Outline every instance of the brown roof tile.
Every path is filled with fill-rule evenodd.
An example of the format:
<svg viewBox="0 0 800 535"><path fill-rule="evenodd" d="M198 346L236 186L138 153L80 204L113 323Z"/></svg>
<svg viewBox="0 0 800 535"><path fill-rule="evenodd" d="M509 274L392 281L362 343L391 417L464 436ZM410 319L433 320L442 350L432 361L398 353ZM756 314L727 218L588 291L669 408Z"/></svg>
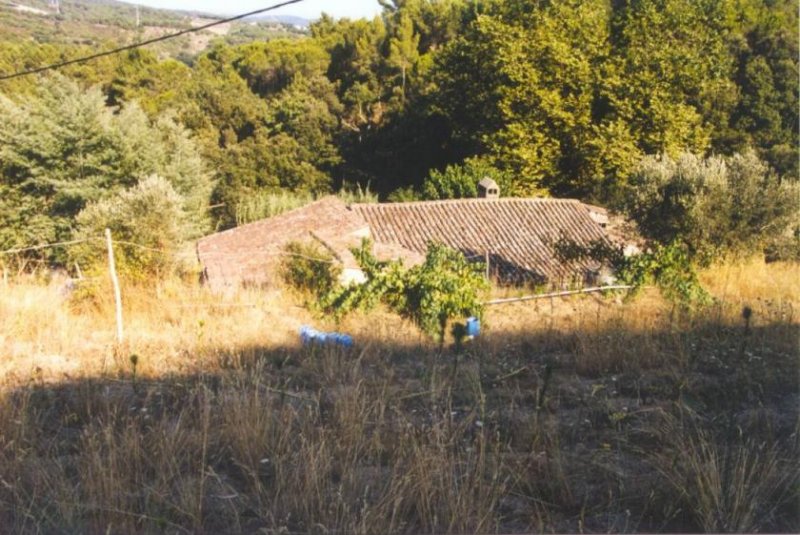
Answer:
<svg viewBox="0 0 800 535"><path fill-rule="evenodd" d="M340 199L329 196L292 211L211 235L200 239L197 244L198 257L204 268L206 279L211 288L217 291L244 283L260 284L269 280L271 273L282 258L282 250L289 242L312 237L310 233L320 230L340 236L355 235L369 231L367 224L358 213L348 209Z"/></svg>
<svg viewBox="0 0 800 535"><path fill-rule="evenodd" d="M354 205L350 208L367 220L376 243L395 244L423 254L430 242L439 242L462 251L465 255L482 259L488 254L493 271L503 278L557 282L570 280L598 267L591 262L567 266L558 261L552 246L562 237L587 246L591 241L607 239L604 229L592 219L586 206L576 200L543 198L537 199L501 198L497 199L467 199L403 203Z"/></svg>
<svg viewBox="0 0 800 535"><path fill-rule="evenodd" d="M563 237L585 245L595 240L607 238L606 231L592 218L586 205L571 199L469 199L383 204L358 204L348 207L336 197L327 197L299 209L202 238L197 245L198 257L203 265L209 285L216 291L243 283L262 283L268 281L288 242L312 238L324 244L346 268L357 267L349 249L358 245L363 237L372 237L376 256L382 260L403 258L408 266L422 263L429 242L439 242L461 251L470 258L482 260L488 255L493 273L509 281L523 280L548 281L554 284L566 282L597 268L594 262L565 265L558 261L552 245Z"/></svg>

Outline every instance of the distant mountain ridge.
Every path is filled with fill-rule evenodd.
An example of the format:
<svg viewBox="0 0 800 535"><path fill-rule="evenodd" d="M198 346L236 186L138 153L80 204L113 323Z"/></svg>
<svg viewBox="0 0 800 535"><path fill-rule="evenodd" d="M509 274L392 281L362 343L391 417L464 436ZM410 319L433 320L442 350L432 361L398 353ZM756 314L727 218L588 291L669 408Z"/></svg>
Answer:
<svg viewBox="0 0 800 535"><path fill-rule="evenodd" d="M244 20L261 22L286 24L299 27L305 28L309 27L313 20L302 17L290 15L257 15L259 16L250 17Z"/></svg>
<svg viewBox="0 0 800 535"><path fill-rule="evenodd" d="M128 43L203 25L213 21L231 16L192 10L180 10L142 6L117 0L60 0L58 10L47 0L0 0L0 41L19 43L25 41L54 44L98 46L107 48L109 43ZM279 37L291 37L305 34L311 21L298 16L266 14L224 24L151 46L159 56L182 57L188 61L213 43L221 41L233 45Z"/></svg>

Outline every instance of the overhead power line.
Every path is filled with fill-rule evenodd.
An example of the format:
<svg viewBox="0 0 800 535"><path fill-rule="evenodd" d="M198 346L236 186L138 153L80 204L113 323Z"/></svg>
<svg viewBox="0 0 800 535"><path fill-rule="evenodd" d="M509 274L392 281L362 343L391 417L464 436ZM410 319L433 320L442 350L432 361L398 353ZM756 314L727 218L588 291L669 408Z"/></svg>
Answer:
<svg viewBox="0 0 800 535"><path fill-rule="evenodd" d="M70 65L88 62L103 57L138 48L155 43L175 38L183 35L200 31L219 25L264 13L270 11L286 6L298 3L304 0L289 0L264 8L234 16L229 18L217 20L204 25L183 30L173 33L102 52L37 68L17 72L12 74L0 76L0 81L2 81L61 68Z"/></svg>
<svg viewBox="0 0 800 535"><path fill-rule="evenodd" d="M103 239L100 237L91 237L89 238L72 240L53 243L49 243L26 247L12 249L0 251L0 255L17 254L32 251L62 246L78 244L94 240Z"/></svg>

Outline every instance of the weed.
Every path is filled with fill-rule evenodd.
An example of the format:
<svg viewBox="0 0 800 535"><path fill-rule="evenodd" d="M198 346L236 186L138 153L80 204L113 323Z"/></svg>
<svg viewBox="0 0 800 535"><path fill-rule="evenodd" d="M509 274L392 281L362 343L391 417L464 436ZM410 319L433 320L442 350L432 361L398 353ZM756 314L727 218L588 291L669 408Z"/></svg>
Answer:
<svg viewBox="0 0 800 535"><path fill-rule="evenodd" d="M458 366L438 356L437 345L384 307L346 317L337 328L354 335L355 348L301 347L296 328L313 320L324 330L334 321L313 318L282 292L247 289L223 299L184 281L160 281L156 287L123 286L127 339L125 347L115 347L113 299L76 307L61 290L60 281L11 277L0 296L0 430L0 532L197 532L412 533L742 530L793 531L799 525L798 498L798 325L794 309L800 302L797 265L751 263L716 267L699 275L718 300L713 308L670 319L670 306L648 291L625 304L603 297L490 307L486 312L489 329L460 348ZM116 357L103 368L103 358L114 350Z"/></svg>

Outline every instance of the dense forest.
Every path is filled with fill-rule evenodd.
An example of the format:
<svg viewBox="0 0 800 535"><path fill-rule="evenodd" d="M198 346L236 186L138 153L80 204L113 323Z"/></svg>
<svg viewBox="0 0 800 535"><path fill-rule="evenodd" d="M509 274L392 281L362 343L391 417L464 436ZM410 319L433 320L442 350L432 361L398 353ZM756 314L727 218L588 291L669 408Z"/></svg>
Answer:
<svg viewBox="0 0 800 535"><path fill-rule="evenodd" d="M369 21L322 17L306 27L243 20L31 75L21 73L206 24L207 15L141 9L109 0L63 0L56 15L44 0L0 1L0 533L257 533L261 534L666 533L800 533L800 204L798 0L380 0L382 13ZM612 209L605 233L578 202L471 201L438 203L498 211L497 221L450 224L485 241L483 250L457 251L432 242L418 264L404 265L404 248L364 240L347 256L335 252L363 232L367 218L336 224L341 204L251 226L286 241L232 237L230 247L205 247L197 239L335 194L348 203L474 198L478 180L494 178L505 197L570 197ZM558 267L598 266L597 277L508 285L497 277L508 242ZM570 226L567 210L529 211L524 222L554 229L550 235L510 224L507 205L568 204L593 233L579 243L555 229ZM216 289L202 273L201 255L232 274L251 269L264 279ZM356 207L409 213L420 206ZM314 213L322 214L320 237L309 231ZM416 231L412 216L400 223Z"/></svg>
<svg viewBox="0 0 800 535"><path fill-rule="evenodd" d="M371 20L320 18L305 35L232 44L219 41L195 56L166 57L150 49L138 49L42 75L0 81L0 249L70 238L81 232L81 213L150 187L172 190L186 222L174 235L188 237L235 225L244 206L279 192L310 195L357 187L368 188L388 201L471 195L477 177L494 176L507 195L569 196L641 213L640 222L671 205L673 219L708 210L685 203L714 194L750 194L749 219L728 224L726 232L763 223L784 233L791 219L798 175L798 18L793 0L589 0L539 1L385 0L382 15ZM109 47L114 43L45 42L0 35L0 75L64 60ZM659 175L662 185L659 199L643 199L648 177ZM726 168L724 193L708 185L714 166ZM687 165L699 179L685 181ZM734 219L741 207L726 204Z"/></svg>

